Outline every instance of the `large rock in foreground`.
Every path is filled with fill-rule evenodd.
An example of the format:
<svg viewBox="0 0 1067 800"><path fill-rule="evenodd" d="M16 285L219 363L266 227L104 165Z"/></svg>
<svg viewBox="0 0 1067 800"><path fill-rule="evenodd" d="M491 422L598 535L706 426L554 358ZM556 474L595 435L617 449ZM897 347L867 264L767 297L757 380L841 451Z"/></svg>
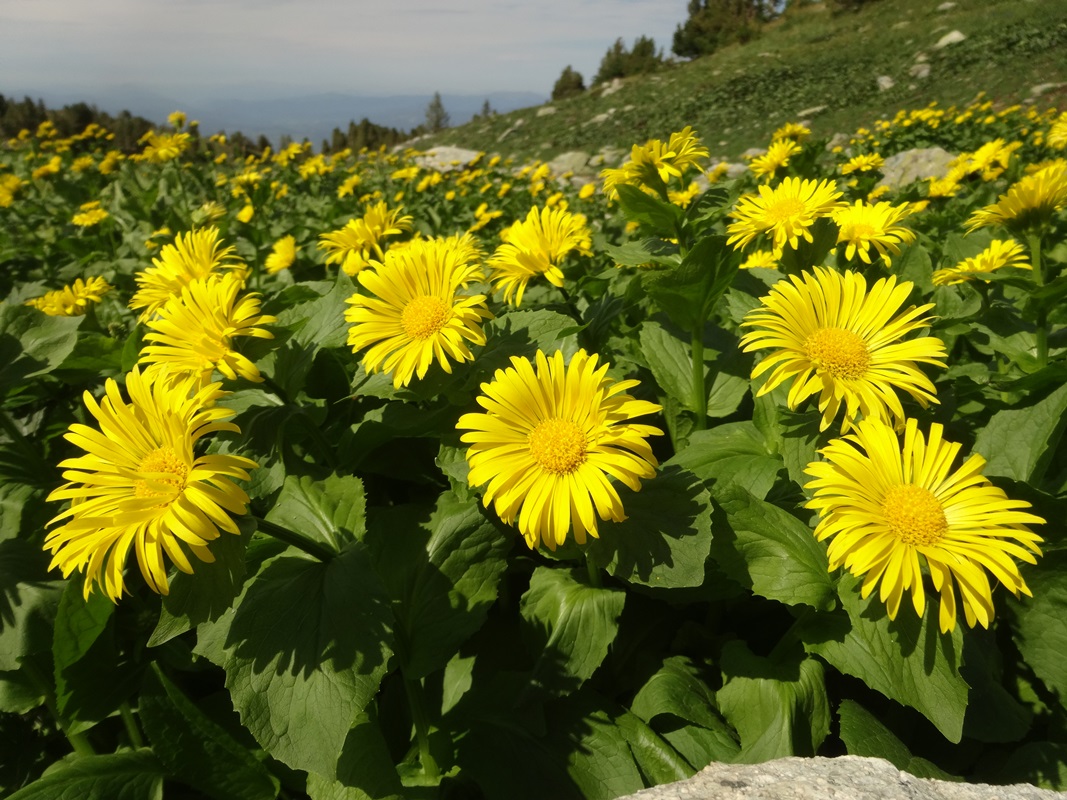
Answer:
<svg viewBox="0 0 1067 800"><path fill-rule="evenodd" d="M883 759L847 756L836 758L786 758L755 765L714 763L688 780L647 789L619 800L1062 800L1067 794L1040 789L1029 785L996 786L921 779L902 771Z"/></svg>

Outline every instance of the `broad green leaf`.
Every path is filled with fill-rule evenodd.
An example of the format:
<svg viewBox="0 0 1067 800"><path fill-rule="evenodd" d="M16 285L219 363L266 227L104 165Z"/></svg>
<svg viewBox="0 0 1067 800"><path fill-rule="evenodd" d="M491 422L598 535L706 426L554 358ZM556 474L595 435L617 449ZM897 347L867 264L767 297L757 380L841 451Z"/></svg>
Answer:
<svg viewBox="0 0 1067 800"><path fill-rule="evenodd" d="M723 424L715 428L690 434L688 446L666 463L678 466L691 472L706 482L711 482L710 491L716 497L733 483L746 488L755 498L764 499L774 484L778 473L784 467L781 459L767 450L763 437L751 421Z"/></svg>
<svg viewBox="0 0 1067 800"><path fill-rule="evenodd" d="M1038 484L1043 475L1049 459L1059 444L1067 419L1067 384L1062 386L1040 401L1025 408L1007 409L997 412L977 437L973 450L984 456L988 462L983 471L986 476L1004 476L1018 481Z"/></svg>
<svg viewBox="0 0 1067 800"><path fill-rule="evenodd" d="M859 579L844 573L838 582L838 595L844 611L816 616L800 630L807 650L819 655L840 671L864 681L869 687L898 702L916 709L926 717L953 743L961 740L969 688L959 672L963 636L959 626L946 635L939 632L937 601L927 602L926 615L920 620L906 599L895 621L889 621L883 604L874 596L864 600L859 595Z"/></svg>
<svg viewBox="0 0 1067 800"><path fill-rule="evenodd" d="M43 689L31 680L24 670L0 672L0 712L15 714L25 714L31 710L40 706L45 702L45 695Z"/></svg>
<svg viewBox="0 0 1067 800"><path fill-rule="evenodd" d="M54 620L64 585L62 581L39 580L47 564L47 558L35 547L24 540L0 540L0 671L18 670L23 657L37 653L50 652L52 646Z"/></svg>
<svg viewBox="0 0 1067 800"><path fill-rule="evenodd" d="M651 784L655 785L682 780L691 776L696 771L672 745L635 714L623 711L615 716L615 723L626 739L632 754L642 773Z"/></svg>
<svg viewBox="0 0 1067 800"><path fill-rule="evenodd" d="M998 648L995 632L982 629L976 629L968 632L964 639L964 649L960 672L971 688L964 726L964 735L969 739L994 743L1017 742L1023 739L1029 731L1034 716L1030 709L1018 701L1004 685L1002 658Z"/></svg>
<svg viewBox="0 0 1067 800"><path fill-rule="evenodd" d="M357 290L352 278L339 269L336 278L327 292L317 299L295 305L279 313L277 321L273 327L292 331L294 340L307 347L328 348L343 346L347 337L348 324L344 318L344 312L348 307L345 301Z"/></svg>
<svg viewBox="0 0 1067 800"><path fill-rule="evenodd" d="M607 245L603 247L604 252L619 266L626 267L642 267L650 264L665 265L676 265L680 260L677 245L661 239L650 238L625 242L622 246Z"/></svg>
<svg viewBox="0 0 1067 800"><path fill-rule="evenodd" d="M336 777L319 776L313 773L308 776L308 790L312 800L381 800L402 797L404 788L375 715L364 713L359 716L347 738L337 768ZM367 707L373 712L374 703Z"/></svg>
<svg viewBox="0 0 1067 800"><path fill-rule="evenodd" d="M1015 640L1026 662L1038 677L1063 700L1067 695L1067 626L1067 551L1053 551L1040 558L1036 566L1024 566L1024 576L1033 596L1018 600L1008 599L1015 617Z"/></svg>
<svg viewBox="0 0 1067 800"><path fill-rule="evenodd" d="M631 711L647 722L652 722L658 715L669 714L709 729L729 731L718 711L714 693L698 675L698 671L689 658L684 656L672 656L664 661L663 667L650 677L638 692L631 705Z"/></svg>
<svg viewBox="0 0 1067 800"><path fill-rule="evenodd" d="M1024 744L1012 752L1003 764L998 765L991 774L983 774L983 779L1000 784L1028 783L1044 788L1062 792L1067 786L1067 745L1062 742L1038 741Z"/></svg>
<svg viewBox="0 0 1067 800"><path fill-rule="evenodd" d="M680 340L654 321L644 321L641 326L639 336L641 351L660 388L691 412L696 412L693 396L692 358L689 344Z"/></svg>
<svg viewBox="0 0 1067 800"><path fill-rule="evenodd" d="M673 236L684 217L684 211L678 206L648 194L637 187L623 184L616 186L620 205L627 219L641 223L641 225L662 236L667 237Z"/></svg>
<svg viewBox="0 0 1067 800"><path fill-rule="evenodd" d="M406 677L417 680L443 667L461 646L483 623L497 596L498 583L506 567L506 556L514 542L482 515L475 498L462 500L449 493L442 494L431 514L416 507L397 507L372 517L366 541L393 605L398 641L397 654Z"/></svg>
<svg viewBox="0 0 1067 800"><path fill-rule="evenodd" d="M894 271L901 279L913 282L923 297L928 297L934 290L932 279L933 270L931 258L926 248L916 242L905 247L900 255L892 260Z"/></svg>
<svg viewBox="0 0 1067 800"><path fill-rule="evenodd" d="M838 708L840 724L840 735L849 755L885 759L900 769L922 778L953 781L960 779L942 770L926 759L914 756L908 747L872 714L854 701L845 699Z"/></svg>
<svg viewBox="0 0 1067 800"><path fill-rule="evenodd" d="M710 494L697 476L674 465L667 465L637 493L620 490L627 519L621 522L602 524L599 529L600 538L588 541L587 550L597 565L604 567L615 577L632 584L665 588L696 587L704 582L705 562L709 556L712 542Z"/></svg>
<svg viewBox="0 0 1067 800"><path fill-rule="evenodd" d="M277 782L259 760L242 744L233 739L224 729L210 719L165 676L157 664L153 666L139 701L139 717L157 755L172 777L217 800L273 800L278 794Z"/></svg>
<svg viewBox="0 0 1067 800"><path fill-rule="evenodd" d="M276 504L267 515L267 520L283 526L305 537L322 543L339 553L347 543L361 539L365 531L365 500L362 482L358 477L331 475L323 481L316 481L308 477L287 476Z"/></svg>
<svg viewBox="0 0 1067 800"><path fill-rule="evenodd" d="M0 541L18 538L23 529L24 519L28 510L40 505L40 499L43 495L40 489L21 483L0 485Z"/></svg>
<svg viewBox="0 0 1067 800"><path fill-rule="evenodd" d="M755 763L792 755L813 756L830 730L830 713L821 663L814 659L792 660L777 660L754 655L742 641L733 641L724 646L720 663L723 673L724 686L717 692L719 707L729 723L737 730L741 741L741 749L736 761L743 763Z"/></svg>
<svg viewBox="0 0 1067 800"><path fill-rule="evenodd" d="M472 380L468 381L468 388L475 389L480 382L491 379L495 369L505 369L511 367L511 357L526 357L533 363L535 353L538 348L550 356L559 348L567 359L578 350L577 339L573 332L575 320L568 316L550 310L529 310L525 311L511 311L487 322L484 328L487 338L486 346L479 352Z"/></svg>
<svg viewBox="0 0 1067 800"><path fill-rule="evenodd" d="M532 651L538 654L531 680L534 685L547 692L562 694L575 691L600 667L618 631L618 622L625 599L625 593L615 589L593 587L580 578L581 571L542 566L536 569L530 580L530 588L522 597L519 611L526 622Z"/></svg>
<svg viewBox="0 0 1067 800"><path fill-rule="evenodd" d="M740 262L740 254L727 246L725 236L709 236L700 240L689 252L677 268L642 271L641 282L646 292L675 324L686 330L693 330L707 321L717 301L729 287L737 273Z"/></svg>
<svg viewBox="0 0 1067 800"><path fill-rule="evenodd" d="M162 800L164 771L155 755L148 749L102 755L96 755L79 758L54 769L34 783L10 795L8 800Z"/></svg>
<svg viewBox="0 0 1067 800"><path fill-rule="evenodd" d="M760 596L792 605L805 604L820 610L832 608L834 604L834 585L828 570L828 563L824 546L816 541L811 528L784 510L754 496L735 482L718 494L717 498L727 514L730 530L717 532L712 547L712 554L727 573Z"/></svg>
<svg viewBox="0 0 1067 800"><path fill-rule="evenodd" d="M197 652L217 660L226 671L226 685L243 722L263 748L291 767L332 775L346 737L357 716L376 694L392 650L391 614L386 596L362 548L357 542L325 564L290 549L267 563L253 580L248 581L236 607L217 622L201 625Z"/></svg>
<svg viewBox="0 0 1067 800"><path fill-rule="evenodd" d="M60 365L74 350L77 340L77 331L83 320L83 316L69 317L49 316L33 308L0 301L0 396L27 378L46 373Z"/></svg>

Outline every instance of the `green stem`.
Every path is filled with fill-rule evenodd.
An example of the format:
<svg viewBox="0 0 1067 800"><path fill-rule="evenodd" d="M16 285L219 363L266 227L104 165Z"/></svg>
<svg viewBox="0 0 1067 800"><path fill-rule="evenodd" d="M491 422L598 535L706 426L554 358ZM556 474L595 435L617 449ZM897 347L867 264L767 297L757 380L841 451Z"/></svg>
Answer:
<svg viewBox="0 0 1067 800"><path fill-rule="evenodd" d="M707 426L707 392L704 361L704 350L703 335L704 321L702 320L693 328L691 344L693 405L696 415L696 430L704 430Z"/></svg>
<svg viewBox="0 0 1067 800"><path fill-rule="evenodd" d="M282 526L257 516L253 516L259 530L287 544L297 548L323 562L329 562L337 554L324 545L309 539Z"/></svg>
<svg viewBox="0 0 1067 800"><path fill-rule="evenodd" d="M53 717L58 727L68 741L75 753L80 757L96 755L96 752L86 737L80 733L70 732L64 724L57 707L52 683L37 666L27 659L20 664L30 679L44 696L46 705Z"/></svg>
<svg viewBox="0 0 1067 800"><path fill-rule="evenodd" d="M131 709L127 701L120 704L119 711L132 747L138 749L144 747L145 743L137 725L135 718Z"/></svg>
<svg viewBox="0 0 1067 800"><path fill-rule="evenodd" d="M591 554L587 551L585 554L585 560L587 571L591 585L596 588L602 588L602 579L599 570L592 559Z"/></svg>
<svg viewBox="0 0 1067 800"><path fill-rule="evenodd" d="M1046 366L1048 362L1048 337L1047 308L1043 299L1038 299L1036 327L1035 333L1037 357L1040 367ZM1041 236L1039 231L1031 231L1028 236L1031 258L1031 263L1035 284L1039 287L1044 286L1044 279L1041 248Z"/></svg>
<svg viewBox="0 0 1067 800"><path fill-rule="evenodd" d="M426 708L422 685L418 680L410 679L405 676L404 681L405 689L415 729L423 772L427 777L434 778L440 774L440 770L430 751L428 714Z"/></svg>

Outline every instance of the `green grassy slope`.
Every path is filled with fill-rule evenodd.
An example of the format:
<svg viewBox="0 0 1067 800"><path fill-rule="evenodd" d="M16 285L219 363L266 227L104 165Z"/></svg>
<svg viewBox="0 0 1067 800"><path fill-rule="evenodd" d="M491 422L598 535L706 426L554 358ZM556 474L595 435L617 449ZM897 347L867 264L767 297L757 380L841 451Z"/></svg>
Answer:
<svg viewBox="0 0 1067 800"><path fill-rule="evenodd" d="M808 116L817 135L848 132L905 108L922 107L935 100L942 105L968 103L982 90L1000 106L1024 101L1036 84L1065 83L1038 96L1039 106L1067 107L1067 0L958 0L952 9L937 11L942 0L880 0L855 13L833 14L822 4L808 5L771 24L759 39L650 75L627 79L621 89L605 97L597 90L554 104L555 114L540 116L531 108L459 126L418 142L420 150L439 144L452 144L529 159L548 159L568 149L595 152L605 145L624 147L692 124L716 156L735 157L749 147L765 147L770 133L784 122L797 119L800 111L824 105L824 111ZM919 53L924 53L931 68L924 80L908 74ZM939 50L933 47L943 35L957 29L968 38ZM889 91L878 88L878 76L888 76L896 83ZM611 115L603 122L590 122L606 112ZM502 137L520 118L525 122Z"/></svg>

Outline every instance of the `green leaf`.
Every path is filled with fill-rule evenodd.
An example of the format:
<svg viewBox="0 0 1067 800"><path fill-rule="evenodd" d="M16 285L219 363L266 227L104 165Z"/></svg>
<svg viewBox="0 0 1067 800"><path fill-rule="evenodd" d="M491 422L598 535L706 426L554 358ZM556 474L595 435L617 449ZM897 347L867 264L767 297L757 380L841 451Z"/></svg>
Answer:
<svg viewBox="0 0 1067 800"><path fill-rule="evenodd" d="M1063 658L1067 650L1067 551L1053 551L1041 558L1036 566L1025 566L1025 578L1034 596L1018 600L1012 598L1008 601L1015 617L1015 640L1026 662L1038 677L1064 701L1067 696L1067 659Z"/></svg>
<svg viewBox="0 0 1067 800"><path fill-rule="evenodd" d="M988 462L983 471L986 476L1004 476L1020 482L1039 483L1049 460L1059 444L1067 419L1067 384L1062 386L1040 401L1026 408L1008 409L997 412L977 437L973 450L984 456Z"/></svg>
<svg viewBox="0 0 1067 800"><path fill-rule="evenodd" d="M373 516L366 542L391 599L399 642L397 653L406 677L417 680L445 666L462 644L481 627L497 595L498 585L506 567L506 556L515 542L487 520L473 497L464 501L449 493L441 494L431 516L415 506L397 507Z"/></svg>
<svg viewBox="0 0 1067 800"><path fill-rule="evenodd" d="M970 698L975 702L968 702L963 734L968 738L984 742L1000 743L1020 741L1027 735L1033 719L1033 713L1024 705L1018 701L1004 685L1002 659L994 632L983 629L975 629L965 634L963 656L960 673L970 686Z"/></svg>
<svg viewBox="0 0 1067 800"><path fill-rule="evenodd" d="M593 675L604 659L618 632L618 620L623 608L625 593L619 590L591 586L579 579L581 571L542 566L536 569L530 579L530 589L521 597L520 612L527 625L532 651L539 654L531 675L531 683L545 691L562 694L573 691Z"/></svg>
<svg viewBox="0 0 1067 800"><path fill-rule="evenodd" d="M713 541L712 554L727 574L752 589L755 594L791 605L805 604L820 610L828 610L834 606L834 586L830 575L824 546L817 542L810 527L780 508L757 498L736 483L719 492L718 499L728 516L730 531L719 532Z"/></svg>
<svg viewBox="0 0 1067 800"><path fill-rule="evenodd" d="M670 266L678 264L680 260L677 245L661 239L653 238L647 238L639 240L629 241L620 246L606 245L602 249L619 267L640 267L652 264Z"/></svg>
<svg viewBox="0 0 1067 800"><path fill-rule="evenodd" d="M913 282L924 297L929 297L934 290L932 279L933 270L932 263L929 253L924 247L917 243L913 243L903 249L902 253L894 261L894 270L901 279Z"/></svg>
<svg viewBox="0 0 1067 800"><path fill-rule="evenodd" d="M336 778L313 774L308 775L308 790L313 800L380 800L402 796L404 789L376 716L364 713L360 715L347 738L337 768ZM367 707L373 712L374 703Z"/></svg>
<svg viewBox="0 0 1067 800"><path fill-rule="evenodd" d="M77 331L83 320L83 316L69 317L48 316L33 308L0 301L0 396L26 379L52 371L66 359L74 349L77 342Z"/></svg>
<svg viewBox="0 0 1067 800"><path fill-rule="evenodd" d="M25 670L0 672L0 712L15 714L24 714L41 705L45 702L44 690L29 678Z"/></svg>
<svg viewBox="0 0 1067 800"><path fill-rule="evenodd" d="M711 430L697 431L690 435L688 445L666 463L686 469L708 483L713 496L717 497L732 484L743 486L756 498L763 499L773 486L783 463L779 457L768 451L763 436L752 422L746 421L717 426Z"/></svg>
<svg viewBox="0 0 1067 800"><path fill-rule="evenodd" d="M116 605L99 591L92 593L87 600L83 599L83 580L79 578L67 582L58 607L55 622L52 652L54 661L57 707L63 718L98 721L114 710L129 690L114 691L124 683L115 679L110 670L100 670L98 662L102 657L109 667L114 666L117 655L110 636L101 641ZM99 653L96 659L84 660L98 642L104 653Z"/></svg>
<svg viewBox="0 0 1067 800"><path fill-rule="evenodd" d="M366 504L362 482L357 477L331 475L323 481L316 481L308 477L287 476L276 504L267 515L267 520L283 526L312 540L320 542L339 553L347 543L361 539L365 531L365 510Z"/></svg>
<svg viewBox="0 0 1067 800"><path fill-rule="evenodd" d="M350 727L376 693L392 651L391 614L386 596L362 548L357 542L325 564L289 550L265 564L254 580L248 581L235 609L217 622L202 625L196 651L220 662L226 672L226 685L243 722L263 748L290 767L332 775Z"/></svg>
<svg viewBox="0 0 1067 800"><path fill-rule="evenodd" d="M157 664L153 666L139 701L139 716L155 752L174 778L217 800L273 800L278 794L278 783L254 755L202 712L165 676Z"/></svg>
<svg viewBox="0 0 1067 800"><path fill-rule="evenodd" d="M884 606L875 596L864 601L860 596L858 579L846 573L839 580L838 595L845 612L820 615L801 628L801 637L809 651L819 655L840 671L864 681L869 687L898 702L916 709L928 719L953 743L961 740L969 687L958 672L963 640L959 626L948 634L939 634L937 602L928 602L925 615L921 620L905 601L895 621L888 620Z"/></svg>
<svg viewBox="0 0 1067 800"><path fill-rule="evenodd" d="M38 548L23 540L0 540L0 671L13 671L19 669L22 658L37 653L50 652L52 646L54 620L64 585L63 581L48 581L38 579L47 565L47 560Z"/></svg>
<svg viewBox="0 0 1067 800"><path fill-rule="evenodd" d="M627 219L638 223L665 237L672 237L684 218L684 211L680 207L648 194L635 186L623 184L616 186L620 205Z"/></svg>
<svg viewBox="0 0 1067 800"><path fill-rule="evenodd" d="M693 775L695 769L673 746L636 715L623 711L615 717L615 723L626 738L631 752L643 775L653 785L683 780Z"/></svg>
<svg viewBox="0 0 1067 800"><path fill-rule="evenodd" d="M689 344L680 340L654 321L644 321L640 326L639 339L642 353L660 388L676 400L689 411L696 413L693 397L692 359Z"/></svg>
<svg viewBox="0 0 1067 800"><path fill-rule="evenodd" d="M741 763L757 763L781 757L814 755L830 729L830 712L824 681L822 664L813 659L780 661L754 655L742 641L731 641L723 649L721 662L724 684L717 694L720 709L741 738L741 749L736 760Z"/></svg>
<svg viewBox="0 0 1067 800"><path fill-rule="evenodd" d="M677 325L686 330L692 330L706 321L718 300L732 283L740 265L740 254L727 246L725 236L707 236L696 243L677 268L644 271L641 275L641 283L646 292Z"/></svg>
<svg viewBox="0 0 1067 800"><path fill-rule="evenodd" d="M712 543L710 494L697 476L674 465L667 465L637 493L622 493L627 520L600 526L600 538L588 542L587 551L597 565L607 569L614 577L632 584L666 588L694 587L703 584L705 565Z"/></svg>
<svg viewBox="0 0 1067 800"><path fill-rule="evenodd" d="M557 349L562 350L565 358L572 356L578 349L577 339L573 331L576 322L570 317L550 310L529 310L525 311L511 311L491 320L484 326L487 342L475 362L474 374L468 382L468 388L476 388L479 383L490 378L496 369L510 368L512 357L528 357L532 362L537 348L551 356Z"/></svg>
<svg viewBox="0 0 1067 800"><path fill-rule="evenodd" d="M9 796L8 800L163 800L163 770L156 757L150 750L137 750L104 755L96 755L79 758L50 771L42 778Z"/></svg>
<svg viewBox="0 0 1067 800"><path fill-rule="evenodd" d="M906 745L902 742L872 714L854 701L845 699L838 708L840 723L840 735L849 755L885 759L901 770L922 778L953 781L959 778L944 771L928 760L914 756Z"/></svg>
<svg viewBox="0 0 1067 800"><path fill-rule="evenodd" d="M1067 787L1067 744L1060 742L1038 741L1027 743L1012 751L1006 761L984 779L999 784L1029 783L1046 789L1061 791Z"/></svg>
<svg viewBox="0 0 1067 800"><path fill-rule="evenodd" d="M317 299L295 305L279 313L275 327L293 332L293 339L300 344L314 349L340 347L344 345L347 337L348 324L343 317L348 306L346 301L356 290L355 284L347 274L339 270L328 292Z"/></svg>

